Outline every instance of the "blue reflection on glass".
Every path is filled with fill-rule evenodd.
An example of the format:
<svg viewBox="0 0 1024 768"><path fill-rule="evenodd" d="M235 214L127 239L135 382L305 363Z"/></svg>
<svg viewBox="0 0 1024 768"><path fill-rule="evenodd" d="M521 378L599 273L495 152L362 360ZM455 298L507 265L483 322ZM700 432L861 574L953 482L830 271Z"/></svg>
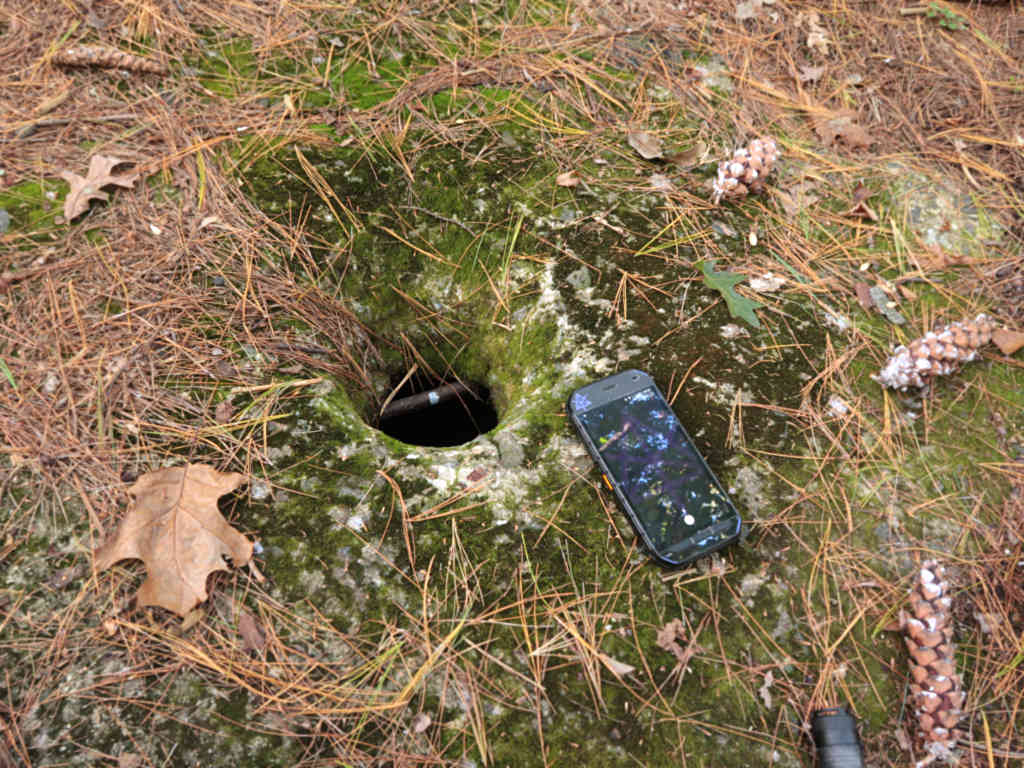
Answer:
<svg viewBox="0 0 1024 768"><path fill-rule="evenodd" d="M596 408L586 409L589 399L577 393L573 398L573 405L585 430L601 454L658 552L667 553L691 536L721 520L732 511L722 492L687 439L677 419L655 388L649 387ZM728 525L724 531L703 538L697 546L730 537L735 529Z"/></svg>

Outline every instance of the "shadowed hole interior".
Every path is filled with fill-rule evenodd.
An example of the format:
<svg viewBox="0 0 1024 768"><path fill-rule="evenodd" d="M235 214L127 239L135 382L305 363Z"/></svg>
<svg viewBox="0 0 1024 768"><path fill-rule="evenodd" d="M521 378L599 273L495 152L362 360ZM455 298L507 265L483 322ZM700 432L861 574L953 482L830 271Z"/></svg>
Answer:
<svg viewBox="0 0 1024 768"><path fill-rule="evenodd" d="M407 444L430 446L453 446L465 443L497 426L498 415L491 398L490 390L484 385L464 379L416 375L403 382L401 376L395 377L391 386L398 386L379 413L377 426L384 433Z"/></svg>

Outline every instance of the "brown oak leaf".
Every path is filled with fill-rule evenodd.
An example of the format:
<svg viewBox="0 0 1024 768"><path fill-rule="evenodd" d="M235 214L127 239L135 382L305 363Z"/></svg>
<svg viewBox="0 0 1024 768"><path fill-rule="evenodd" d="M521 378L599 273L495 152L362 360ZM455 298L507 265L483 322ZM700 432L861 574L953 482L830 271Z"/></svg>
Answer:
<svg viewBox="0 0 1024 768"><path fill-rule="evenodd" d="M140 175L136 172L113 174L113 168L126 162L130 162L112 156L94 155L91 159L87 174L84 178L73 172L65 170L59 175L71 185L64 204L64 217L68 222L87 210L91 199L108 200L108 194L101 191L102 187L110 185L132 188Z"/></svg>
<svg viewBox="0 0 1024 768"><path fill-rule="evenodd" d="M253 553L253 544L228 523L217 508L217 499L246 483L246 476L236 473L223 473L208 465L190 464L183 467L164 468L141 476L128 491L134 498L114 537L95 552L96 570L104 570L120 560L138 558L145 562L147 576L137 595L139 606L153 605L166 608L182 616L207 598L206 581L211 572L229 569L223 557L228 556L236 567L248 563Z"/></svg>

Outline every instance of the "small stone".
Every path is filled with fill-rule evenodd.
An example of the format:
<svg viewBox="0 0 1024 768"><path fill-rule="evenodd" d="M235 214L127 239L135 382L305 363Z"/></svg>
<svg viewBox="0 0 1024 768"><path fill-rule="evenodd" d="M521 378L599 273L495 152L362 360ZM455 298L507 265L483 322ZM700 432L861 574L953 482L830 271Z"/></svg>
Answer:
<svg viewBox="0 0 1024 768"><path fill-rule="evenodd" d="M745 575L741 580L740 589L740 593L744 596L752 596L768 581L768 577L763 574L754 573Z"/></svg>
<svg viewBox="0 0 1024 768"><path fill-rule="evenodd" d="M254 480L250 485L250 498L254 501L261 501L271 497L273 490L271 484L264 480Z"/></svg>
<svg viewBox="0 0 1024 768"><path fill-rule="evenodd" d="M590 288L592 284L591 280L590 269L588 266L584 265L566 275L565 279L568 284L578 291L582 291Z"/></svg>
<svg viewBox="0 0 1024 768"><path fill-rule="evenodd" d="M835 416L842 416L847 414L850 410L849 406L844 399L836 395L832 395L829 399L828 404L828 408L830 413Z"/></svg>
<svg viewBox="0 0 1024 768"><path fill-rule="evenodd" d="M734 323L730 323L722 326L720 330L721 336L726 339L732 339L742 337L749 337L750 335L749 331L745 328Z"/></svg>
<svg viewBox="0 0 1024 768"><path fill-rule="evenodd" d="M769 293L778 291L786 282L785 278L769 272L759 277L750 278L749 283L751 289L760 293Z"/></svg>
<svg viewBox="0 0 1024 768"><path fill-rule="evenodd" d="M525 459L525 454L519 438L510 431L506 430L497 433L494 437L494 441L498 448L500 457L499 461L503 467L511 469L522 466Z"/></svg>
<svg viewBox="0 0 1024 768"><path fill-rule="evenodd" d="M48 395L52 395L57 389L60 383L60 379L54 371L49 371L44 379L42 386L43 392Z"/></svg>

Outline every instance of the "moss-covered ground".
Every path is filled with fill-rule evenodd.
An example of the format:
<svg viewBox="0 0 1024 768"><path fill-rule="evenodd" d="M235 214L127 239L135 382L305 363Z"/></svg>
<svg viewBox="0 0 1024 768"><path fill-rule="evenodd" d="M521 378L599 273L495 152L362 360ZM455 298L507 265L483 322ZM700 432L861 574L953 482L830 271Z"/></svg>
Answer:
<svg viewBox="0 0 1024 768"><path fill-rule="evenodd" d="M921 559L941 557L957 578L956 641L969 702L963 740L983 745L972 759L1011 760L1019 718L1020 539L1013 536L1013 488L1021 485L1024 390L1019 359L988 348L979 360L922 392L885 391L871 378L892 348L937 324L987 311L1011 328L1021 317L995 273L1022 258L1013 228L1020 201L983 162L944 158L824 142L795 97L766 105L753 97L771 88L723 43L735 33L732 9L711 28L667 5L650 29L617 3L443 4L435 9L323 4L284 9L276 22L237 2L189 26L187 51L168 76L166 144L145 191L117 191L108 209L139 193L130 224L94 209L75 225L55 219L64 186L43 170L0 186L14 259L3 279L10 313L59 319L70 331L32 347L32 323L11 320L2 353L11 401L45 429L5 426L10 464L0 522L1 765L160 765L757 766L814 764L807 723L813 708L844 703L858 716L869 765L901 765L914 720L905 707L906 649L890 627ZM721 553L675 572L651 563L569 425L563 404L575 388L625 367L650 371L745 517L741 541ZM130 562L97 574L90 553L124 508L123 486L146 470L189 459L247 472L251 488L221 501L225 515L258 544L255 567L211 576L210 599L184 618L132 603L142 567ZM397 381L427 373L486 384L498 409L498 426L460 447L403 444L375 428ZM761 132L776 135L784 153L765 194L711 206L708 182L724 153ZM734 316L699 269L704 261L744 278L738 292L758 302L758 327ZM665 158L645 161L626 136L642 129L661 137ZM121 34L152 42L128 7ZM887 306L872 309L862 297L868 285L882 288ZM132 137L114 133L95 146L109 152ZM850 211L853 198L866 198L872 216ZM73 277L50 246L82 266Z"/></svg>

